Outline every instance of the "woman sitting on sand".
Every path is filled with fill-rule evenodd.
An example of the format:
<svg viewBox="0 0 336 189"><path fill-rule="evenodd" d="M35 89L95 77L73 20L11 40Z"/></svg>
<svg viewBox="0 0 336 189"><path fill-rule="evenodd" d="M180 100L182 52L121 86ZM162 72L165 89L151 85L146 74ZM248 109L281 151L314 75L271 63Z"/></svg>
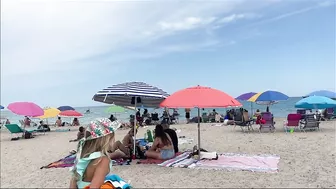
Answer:
<svg viewBox="0 0 336 189"><path fill-rule="evenodd" d="M152 147L144 154L148 157L146 158L160 159L164 160L173 158L175 154L174 147L171 139L169 135L166 133L161 125L157 125L155 129L155 138Z"/></svg>
<svg viewBox="0 0 336 189"><path fill-rule="evenodd" d="M80 124L78 118L74 118L73 123L72 121L72 126L79 126Z"/></svg>

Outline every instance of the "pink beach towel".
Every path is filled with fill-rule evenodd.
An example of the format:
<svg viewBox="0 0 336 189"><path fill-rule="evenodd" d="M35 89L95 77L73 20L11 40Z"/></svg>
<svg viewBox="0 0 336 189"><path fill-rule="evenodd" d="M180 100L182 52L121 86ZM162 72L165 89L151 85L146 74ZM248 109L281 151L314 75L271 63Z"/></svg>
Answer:
<svg viewBox="0 0 336 189"><path fill-rule="evenodd" d="M279 156L271 155L257 155L251 156L244 154L238 154L226 153L228 154L223 154L218 156L218 160L202 160L191 166L189 166L190 168L203 169L223 169L231 171L232 170L239 170L263 172L277 172L278 170L278 165L280 158Z"/></svg>

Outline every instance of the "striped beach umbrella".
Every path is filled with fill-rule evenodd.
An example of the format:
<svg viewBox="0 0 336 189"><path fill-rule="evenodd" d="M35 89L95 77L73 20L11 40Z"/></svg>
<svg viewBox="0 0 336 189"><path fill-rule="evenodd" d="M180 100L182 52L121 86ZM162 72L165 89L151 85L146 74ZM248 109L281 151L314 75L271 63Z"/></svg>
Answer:
<svg viewBox="0 0 336 189"><path fill-rule="evenodd" d="M110 87L107 87L99 91L93 96L93 100L96 101L108 104L114 104L118 106L124 106L122 107L131 106L135 107L135 112L137 107L141 107L141 106L145 107L154 108L159 107L160 103L170 95L161 89L150 85L143 82L127 82L125 83L117 84ZM136 129L134 129L134 149L135 149L136 137ZM134 128L136 128L136 121L134 121ZM133 158L135 158L135 150L133 152Z"/></svg>
<svg viewBox="0 0 336 189"><path fill-rule="evenodd" d="M158 88L147 84L142 82L128 82L124 83L115 85L105 88L99 91L93 96L93 100L96 101L108 104L114 104L118 106L131 106L138 107L142 105L145 107L154 108L159 107L159 105L165 98L170 95L163 90Z"/></svg>

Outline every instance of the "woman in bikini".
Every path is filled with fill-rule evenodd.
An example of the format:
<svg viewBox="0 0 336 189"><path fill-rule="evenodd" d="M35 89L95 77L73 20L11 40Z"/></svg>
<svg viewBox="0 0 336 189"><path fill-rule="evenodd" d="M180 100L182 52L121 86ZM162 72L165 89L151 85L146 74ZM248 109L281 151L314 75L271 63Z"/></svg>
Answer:
<svg viewBox="0 0 336 189"><path fill-rule="evenodd" d="M155 129L155 137L152 147L144 154L148 157L146 158L160 159L164 160L173 158L175 154L174 147L172 141L172 140L168 134L166 133L161 125L157 125Z"/></svg>

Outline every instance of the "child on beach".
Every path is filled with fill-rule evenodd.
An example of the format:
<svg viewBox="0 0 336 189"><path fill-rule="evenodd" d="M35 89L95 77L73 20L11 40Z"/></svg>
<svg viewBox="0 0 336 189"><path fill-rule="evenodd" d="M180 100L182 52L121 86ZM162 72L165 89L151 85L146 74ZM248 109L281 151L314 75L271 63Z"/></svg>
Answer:
<svg viewBox="0 0 336 189"><path fill-rule="evenodd" d="M76 188L80 189L87 188L100 188L104 184L105 178L110 172L112 166L112 162L110 160L108 151L110 150L113 144L114 138L114 133L117 128L121 126L119 122L112 122L108 119L104 118L103 119L92 121L90 125L86 128L84 140L83 138L79 143L77 157L75 161L75 164L72 170L73 175L70 182L70 188Z"/></svg>

